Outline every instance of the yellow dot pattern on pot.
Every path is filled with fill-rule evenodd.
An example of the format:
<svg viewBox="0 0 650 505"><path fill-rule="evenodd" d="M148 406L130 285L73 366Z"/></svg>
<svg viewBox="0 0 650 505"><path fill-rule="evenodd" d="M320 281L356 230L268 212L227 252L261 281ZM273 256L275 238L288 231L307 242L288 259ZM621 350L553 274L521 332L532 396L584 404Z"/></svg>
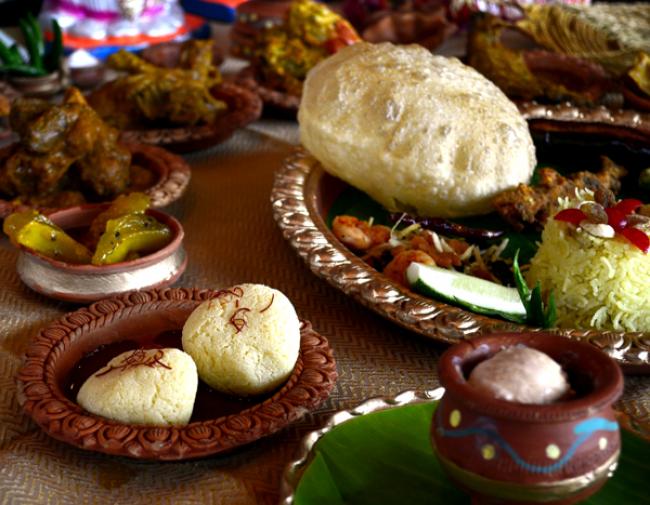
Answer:
<svg viewBox="0 0 650 505"><path fill-rule="evenodd" d="M455 427L460 426L459 425L461 421L461 415L460 411L455 409L451 413L449 417L449 422L451 426L455 428Z"/></svg>
<svg viewBox="0 0 650 505"><path fill-rule="evenodd" d="M599 440L598 445L600 449L600 450L604 450L607 448L608 442L606 438L605 437L601 437Z"/></svg>
<svg viewBox="0 0 650 505"><path fill-rule="evenodd" d="M481 450L482 456L485 460L490 460L494 458L495 454L495 448L494 446L490 444L485 444L487 445L482 446Z"/></svg>
<svg viewBox="0 0 650 505"><path fill-rule="evenodd" d="M559 458L561 454L561 451L559 447L555 444L549 444L546 448L546 455L549 459L553 459L554 460Z"/></svg>

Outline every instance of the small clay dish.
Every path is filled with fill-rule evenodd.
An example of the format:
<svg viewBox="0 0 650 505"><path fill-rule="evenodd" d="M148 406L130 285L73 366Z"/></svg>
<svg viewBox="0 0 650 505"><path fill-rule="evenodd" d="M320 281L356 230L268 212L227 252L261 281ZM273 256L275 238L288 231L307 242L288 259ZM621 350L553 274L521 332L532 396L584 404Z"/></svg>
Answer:
<svg viewBox="0 0 650 505"><path fill-rule="evenodd" d="M181 276L187 266L187 259L182 243L184 235L182 226L174 217L150 208L146 213L169 227L172 233L172 240L162 249L134 260L107 265L73 264L51 259L25 247L20 247L17 263L17 272L24 283L33 290L50 297L71 302L89 302L130 291L171 285ZM88 227L92 221L99 213L108 208L110 204L75 206L48 214L49 219L65 230L78 231Z"/></svg>
<svg viewBox="0 0 650 505"><path fill-rule="evenodd" d="M64 83L63 75L61 71L56 71L46 75L37 77L19 76L10 76L8 80L12 86L22 94L26 96L39 97L46 97L54 95L62 90Z"/></svg>
<svg viewBox="0 0 650 505"><path fill-rule="evenodd" d="M265 83L253 66L249 65L240 71L235 78L236 83L258 94L264 103L265 111L269 110L273 112L295 115L299 108L301 97L293 95L281 90L275 89L267 83Z"/></svg>
<svg viewBox="0 0 650 505"><path fill-rule="evenodd" d="M159 67L174 68L179 66L180 56L181 50L183 43L176 41L171 41L152 45L147 47L140 52L140 56L148 62ZM212 64L217 67L224 61L224 56L221 50L215 41L212 48Z"/></svg>
<svg viewBox="0 0 650 505"><path fill-rule="evenodd" d="M137 143L125 142L126 147L131 151L132 159L132 166L136 165L141 168L140 174L147 178L143 181L137 181L132 172L133 182L126 192L141 191L150 197L152 207L164 207L181 197L185 191L190 180L191 172L189 165L182 158L159 147ZM0 199L0 219L5 218L14 211L23 210L27 207L13 200ZM53 208L39 205L38 210L43 213L50 213L61 208ZM10 145L1 149L11 149Z"/></svg>
<svg viewBox="0 0 650 505"><path fill-rule="evenodd" d="M544 332L494 334L466 341L453 346L444 353L439 364L439 374L445 393L432 421L431 436L435 451L444 469L457 484L470 493L477 503L520 503L571 504L585 499L601 487L616 467L620 451L619 427L612 405L623 392L622 372L614 361L592 345ZM493 398L467 383L467 379L474 366L502 349L517 345L524 345L544 352L560 364L572 388L571 398L548 404L522 404Z"/></svg>
<svg viewBox="0 0 650 505"><path fill-rule="evenodd" d="M50 436L83 449L134 458L158 460L181 460L202 457L230 450L276 432L315 408L329 396L337 377L335 361L327 339L314 331L308 322L302 322L300 352L291 376L279 389L265 396L243 399L218 394L200 381L190 423L184 426L162 427L124 424L94 415L82 409L75 400L80 382L116 355L129 349L160 345L167 347L179 346L181 331L187 317L201 302L216 296L217 291L178 288L135 292L100 301L65 316L41 331L31 343L22 368L17 374L18 400L25 411Z"/></svg>
<svg viewBox="0 0 650 505"><path fill-rule="evenodd" d="M216 98L225 102L228 106L228 112L218 117L216 121L210 124L186 127L168 128L155 128L136 130L128 130L122 133L122 137L125 141L157 145L181 153L189 152L207 148L220 143L230 138L235 131L258 119L262 111L262 102L257 94L241 86L228 82L224 82L211 90L212 95Z"/></svg>

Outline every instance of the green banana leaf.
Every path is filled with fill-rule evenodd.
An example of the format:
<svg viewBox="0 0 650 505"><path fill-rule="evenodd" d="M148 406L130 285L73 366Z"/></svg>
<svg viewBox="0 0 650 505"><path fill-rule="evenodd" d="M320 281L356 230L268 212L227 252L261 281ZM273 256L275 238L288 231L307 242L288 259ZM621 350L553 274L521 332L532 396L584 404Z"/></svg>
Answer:
<svg viewBox="0 0 650 505"><path fill-rule="evenodd" d="M350 420L334 428L320 439L315 446L312 459L302 476L295 493L295 505L379 504L414 505L426 504L470 505L470 497L454 487L442 470L433 452L429 437L430 423L437 401L400 407L361 416ZM622 436L622 454L617 471L601 490L584 503L590 505L648 504L650 500L647 490L647 479L650 474L650 443L624 430Z"/></svg>

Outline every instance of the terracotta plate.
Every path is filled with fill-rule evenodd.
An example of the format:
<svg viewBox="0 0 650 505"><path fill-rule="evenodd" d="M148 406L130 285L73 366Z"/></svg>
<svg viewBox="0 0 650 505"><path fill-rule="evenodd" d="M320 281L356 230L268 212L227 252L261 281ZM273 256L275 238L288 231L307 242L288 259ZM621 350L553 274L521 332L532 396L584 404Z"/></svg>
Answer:
<svg viewBox="0 0 650 505"><path fill-rule="evenodd" d="M370 266L339 242L326 225L325 219L332 204L345 188L345 183L325 173L319 163L303 149L298 148L290 155L276 173L271 197L274 217L285 237L314 273L381 315L408 329L435 340L452 343L486 333L498 331L503 332L521 330L523 326L477 314L421 296L395 283ZM588 341L604 350L621 364L627 372L650 373L650 341L647 334L586 330L554 330L559 334Z"/></svg>
<svg viewBox="0 0 650 505"><path fill-rule="evenodd" d="M264 83L260 81L253 67L249 66L241 70L236 78L236 82L242 86L258 94L266 106L290 113L297 113L300 103L300 97L281 91L270 88Z"/></svg>
<svg viewBox="0 0 650 505"><path fill-rule="evenodd" d="M213 96L227 103L229 108L227 112L221 116L212 124L188 127L148 129L144 130L130 130L123 133L122 138L128 141L156 145L167 148L176 152L188 152L203 149L225 141L239 128L243 127L259 118L262 110L262 102L257 94L241 86L229 82L225 82L212 90Z"/></svg>
<svg viewBox="0 0 650 505"><path fill-rule="evenodd" d="M202 457L230 450L278 431L316 407L328 397L337 377L335 361L327 340L313 330L308 322L302 322L300 354L292 374L284 386L268 397L261 398L239 410L223 415L211 404L203 405L199 395L193 411L209 412L212 417L193 420L187 426L171 427L158 427L124 424L96 416L85 411L64 393L73 370L83 357L100 346L130 339L145 338L143 330L151 335L181 329L187 317L199 303L214 296L215 291L192 289L166 289L136 292L101 301L66 315L40 332L28 348L23 366L17 375L19 404L49 436L83 449L140 459L181 460Z"/></svg>
<svg viewBox="0 0 650 505"><path fill-rule="evenodd" d="M135 143L127 143L135 162L151 171L154 175L152 184L147 188L133 188L142 191L150 196L152 207L163 207L180 198L186 189L189 182L191 173L189 165L180 157L159 147ZM14 202L0 199L0 220L22 207ZM38 208L42 213L49 213L59 209L53 208Z"/></svg>

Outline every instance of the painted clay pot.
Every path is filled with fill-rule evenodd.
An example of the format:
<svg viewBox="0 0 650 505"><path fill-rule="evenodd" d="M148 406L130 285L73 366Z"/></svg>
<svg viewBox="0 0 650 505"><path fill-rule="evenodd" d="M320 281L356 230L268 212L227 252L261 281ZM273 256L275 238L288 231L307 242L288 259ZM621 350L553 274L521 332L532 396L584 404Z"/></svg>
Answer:
<svg viewBox="0 0 650 505"><path fill-rule="evenodd" d="M433 418L431 436L435 451L444 469L457 484L471 494L476 503L571 504L584 499L599 489L616 468L620 450L619 427L611 404L622 394L623 384L622 372L614 361L594 346L544 332L495 334L459 343L443 353L439 365L440 380L446 391ZM477 390L466 381L474 366L502 349L520 344L545 352L562 366L573 391L569 399L544 405L516 403L493 398Z"/></svg>

